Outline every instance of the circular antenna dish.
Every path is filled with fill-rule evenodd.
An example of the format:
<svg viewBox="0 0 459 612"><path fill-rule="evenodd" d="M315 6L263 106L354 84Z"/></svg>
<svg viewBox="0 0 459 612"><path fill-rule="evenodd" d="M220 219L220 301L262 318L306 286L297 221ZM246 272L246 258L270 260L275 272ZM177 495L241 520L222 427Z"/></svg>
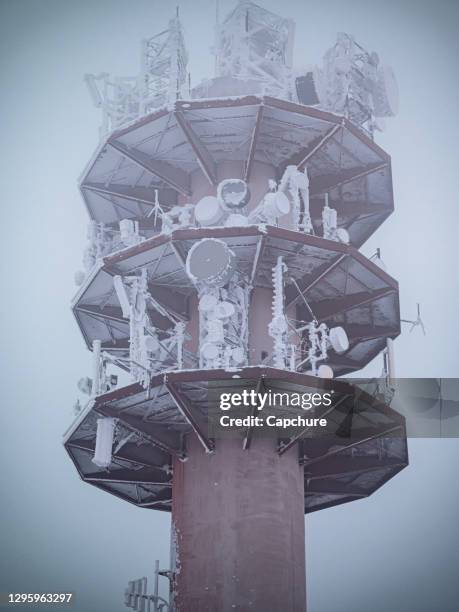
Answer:
<svg viewBox="0 0 459 612"><path fill-rule="evenodd" d="M219 319L225 319L230 317L234 315L235 310L234 305L230 302L225 301L227 302L222 302L217 305L215 309L215 316Z"/></svg>
<svg viewBox="0 0 459 612"><path fill-rule="evenodd" d="M224 209L228 211L238 211L246 206L250 199L250 192L247 183L240 179L227 179L219 183L217 190L217 196Z"/></svg>
<svg viewBox="0 0 459 612"><path fill-rule="evenodd" d="M203 239L193 245L188 254L186 262L186 271L189 277L193 282L216 286L223 286L229 281L235 270L235 255L223 241L215 239Z"/></svg>
<svg viewBox="0 0 459 612"><path fill-rule="evenodd" d="M327 365L320 365L318 369L318 377L323 378L331 379L334 375L333 369L329 366Z"/></svg>
<svg viewBox="0 0 459 612"><path fill-rule="evenodd" d="M203 312L209 312L213 310L217 305L218 304L218 300L215 295L209 294L205 294L200 298L199 303L199 310Z"/></svg>
<svg viewBox="0 0 459 612"><path fill-rule="evenodd" d="M219 355L219 349L217 345L212 343L207 343L202 346L201 350L202 356L206 359L211 360L216 359Z"/></svg>
<svg viewBox="0 0 459 612"><path fill-rule="evenodd" d="M249 225L249 221L247 217L246 216L242 214L235 213L229 215L225 222L225 226L228 227L243 227Z"/></svg>
<svg viewBox="0 0 459 612"><path fill-rule="evenodd" d="M394 116L398 113L399 107L399 96L398 87L393 70L390 66L385 65L380 67L378 70L377 81L374 94L374 99L375 113L377 117L389 117Z"/></svg>
<svg viewBox="0 0 459 612"><path fill-rule="evenodd" d="M329 337L330 343L333 349L337 354L341 354L347 351L349 347L349 340L346 332L343 327L338 326L330 329L329 333Z"/></svg>
<svg viewBox="0 0 459 612"><path fill-rule="evenodd" d="M336 233L337 237L340 242L345 244L349 244L350 240L349 232L346 229L342 228L337 228Z"/></svg>
<svg viewBox="0 0 459 612"><path fill-rule="evenodd" d="M290 203L287 197L284 193L278 191L276 192L270 192L265 195L264 200L264 210L269 216L280 217L284 215L289 213L290 209Z"/></svg>
<svg viewBox="0 0 459 612"><path fill-rule="evenodd" d="M275 200L276 208L278 212L278 217L289 213L290 209L290 203L287 197L284 193L278 191L275 194Z"/></svg>
<svg viewBox="0 0 459 612"><path fill-rule="evenodd" d="M222 220L224 213L219 201L215 196L205 196L195 205L195 218L198 223L203 226L210 226L218 224Z"/></svg>

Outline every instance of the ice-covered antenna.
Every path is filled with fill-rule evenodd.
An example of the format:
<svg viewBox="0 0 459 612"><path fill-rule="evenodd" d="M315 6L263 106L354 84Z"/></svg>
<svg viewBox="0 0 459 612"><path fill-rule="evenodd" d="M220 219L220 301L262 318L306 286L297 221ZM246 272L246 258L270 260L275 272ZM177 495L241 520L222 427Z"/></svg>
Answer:
<svg viewBox="0 0 459 612"><path fill-rule="evenodd" d="M108 73L101 73L97 75L91 74L84 74L84 80L86 84L94 104L98 108L102 107L104 101L101 93L95 81L105 80L109 76Z"/></svg>
<svg viewBox="0 0 459 612"><path fill-rule="evenodd" d="M401 322L407 323L411 325L410 330L410 334L414 329L416 327L420 326L425 337L426 334L425 327L420 314L420 303L417 303L417 319L413 320L400 319Z"/></svg>
<svg viewBox="0 0 459 612"><path fill-rule="evenodd" d="M326 52L322 67L310 69L296 79L296 91L299 102L308 105L319 105L322 109L346 116L350 120L373 135L375 129L384 129L380 119L396 115L398 111L398 89L395 77L391 68L380 63L377 53L366 51L350 34L338 33L336 44Z"/></svg>
<svg viewBox="0 0 459 612"><path fill-rule="evenodd" d="M216 76L246 80L257 84L258 91L267 94L289 99L292 92L291 72L294 31L294 22L279 16L248 0L242 0L217 28L216 47Z"/></svg>
<svg viewBox="0 0 459 612"><path fill-rule="evenodd" d="M287 350L286 344L287 338L287 321L285 316L284 301L284 280L283 275L287 268L283 260L282 256L279 256L276 264L272 270L273 293L272 306L272 319L269 325L268 330L269 335L273 338L273 355L275 367L284 368Z"/></svg>
<svg viewBox="0 0 459 612"><path fill-rule="evenodd" d="M146 218L150 218L153 214L154 216L154 223L156 226L158 214L164 215L164 212L159 202L159 193L158 189L154 189L155 193L154 205L149 212Z"/></svg>

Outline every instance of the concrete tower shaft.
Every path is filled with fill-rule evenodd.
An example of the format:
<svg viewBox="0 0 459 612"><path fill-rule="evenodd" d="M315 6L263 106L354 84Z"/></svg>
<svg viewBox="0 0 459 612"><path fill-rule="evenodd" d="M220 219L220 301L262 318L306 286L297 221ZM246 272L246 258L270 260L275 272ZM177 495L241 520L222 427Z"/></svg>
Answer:
<svg viewBox="0 0 459 612"><path fill-rule="evenodd" d="M187 439L187 462L175 461L174 466L172 517L173 542L176 563L174 586L176 612L213 612L226 610L302 612L306 611L305 582L304 496L303 468L299 465L297 448L293 448L281 457L276 453L276 440L271 438L254 440L248 452L241 452L240 441L235 439L217 440L214 454L208 456L194 436Z"/></svg>

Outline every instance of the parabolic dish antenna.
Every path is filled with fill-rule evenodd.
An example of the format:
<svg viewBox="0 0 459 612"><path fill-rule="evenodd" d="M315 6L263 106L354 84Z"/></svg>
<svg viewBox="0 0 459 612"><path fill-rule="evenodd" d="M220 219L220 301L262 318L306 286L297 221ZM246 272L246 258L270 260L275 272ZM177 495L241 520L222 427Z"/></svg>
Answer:
<svg viewBox="0 0 459 612"><path fill-rule="evenodd" d="M219 348L217 344L209 343L207 343L203 345L201 350L202 356L206 359L210 360L215 359L219 356Z"/></svg>
<svg viewBox="0 0 459 612"><path fill-rule="evenodd" d="M194 283L217 286L223 286L229 281L235 270L235 255L222 240L208 238L201 240L193 245L188 254L186 262L186 271L188 276Z"/></svg>
<svg viewBox="0 0 459 612"><path fill-rule="evenodd" d="M215 316L220 319L225 319L230 317L234 315L235 311L234 305L230 302L225 301L218 304L215 310Z"/></svg>
<svg viewBox="0 0 459 612"><path fill-rule="evenodd" d="M217 305L218 304L218 300L216 296L211 294L206 293L200 298L199 303L199 310L203 312L209 312L213 310Z"/></svg>
<svg viewBox="0 0 459 612"><path fill-rule="evenodd" d="M334 374L333 370L330 366L326 365L320 365L318 368L318 376L321 378L326 378L330 379L333 378Z"/></svg>
<svg viewBox="0 0 459 612"><path fill-rule="evenodd" d="M249 222L248 217L242 214L234 213L229 215L225 222L225 226L228 227L243 227L249 225Z"/></svg>
<svg viewBox="0 0 459 612"><path fill-rule="evenodd" d="M330 366L323 364L317 368L316 375L312 370L308 370L307 369L306 374L310 376L317 376L321 378L329 378L329 379L334 377L334 372L333 370Z"/></svg>
<svg viewBox="0 0 459 612"><path fill-rule="evenodd" d="M349 340L346 332L343 327L338 326L330 329L329 333L329 337L330 343L333 349L337 354L341 354L345 352L349 349Z"/></svg>
<svg viewBox="0 0 459 612"><path fill-rule="evenodd" d="M263 203L263 208L265 212L270 216L279 217L289 213L290 209L290 203L286 195L280 191L275 192L270 192L265 195Z"/></svg>
<svg viewBox="0 0 459 612"><path fill-rule="evenodd" d="M223 219L224 213L219 201L215 196L205 196L196 204L195 211L195 218L198 223L203 226L209 226L218 224Z"/></svg>
<svg viewBox="0 0 459 612"><path fill-rule="evenodd" d="M246 206L250 199L250 192L246 182L240 179L225 179L218 185L217 192L217 196L223 207L225 209L229 211L238 211Z"/></svg>

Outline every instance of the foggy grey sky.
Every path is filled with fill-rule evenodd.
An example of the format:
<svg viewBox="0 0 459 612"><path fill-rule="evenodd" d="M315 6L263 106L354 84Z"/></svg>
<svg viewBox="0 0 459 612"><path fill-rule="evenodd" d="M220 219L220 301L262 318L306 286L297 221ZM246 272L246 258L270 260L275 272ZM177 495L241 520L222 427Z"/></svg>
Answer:
<svg viewBox="0 0 459 612"><path fill-rule="evenodd" d="M1 492L1 591L76 591L75 611L123 611L122 592L129 579L151 573L155 557L166 567L169 560L169 515L136 508L81 482L61 444L62 435L71 422L78 378L89 373L90 359L68 305L75 291L73 272L81 267L87 218L76 182L98 143L99 112L93 108L81 77L87 72L127 75L137 72L141 39L164 29L176 3L153 0L4 0L0 2L0 56L3 147L1 168L2 200L2 315ZM459 336L457 255L458 201L457 189L458 91L457 67L459 3L442 0L324 0L259 0L266 8L296 20L295 65L318 63L338 31L347 31L394 68L400 86L401 112L376 139L392 156L396 212L361 249L370 256L379 245L389 273L400 281L402 317L412 318L419 300L429 335L404 333L395 343L398 376L459 377L456 343ZM458 440L410 440L410 466L369 499L313 514L306 519L308 600L310 612L447 612L457 609L459 450ZM215 0L188 0L180 3L193 84L212 74L213 60L208 48L212 45ZM234 3L220 0L220 12L224 16ZM366 371L380 373L380 361Z"/></svg>

